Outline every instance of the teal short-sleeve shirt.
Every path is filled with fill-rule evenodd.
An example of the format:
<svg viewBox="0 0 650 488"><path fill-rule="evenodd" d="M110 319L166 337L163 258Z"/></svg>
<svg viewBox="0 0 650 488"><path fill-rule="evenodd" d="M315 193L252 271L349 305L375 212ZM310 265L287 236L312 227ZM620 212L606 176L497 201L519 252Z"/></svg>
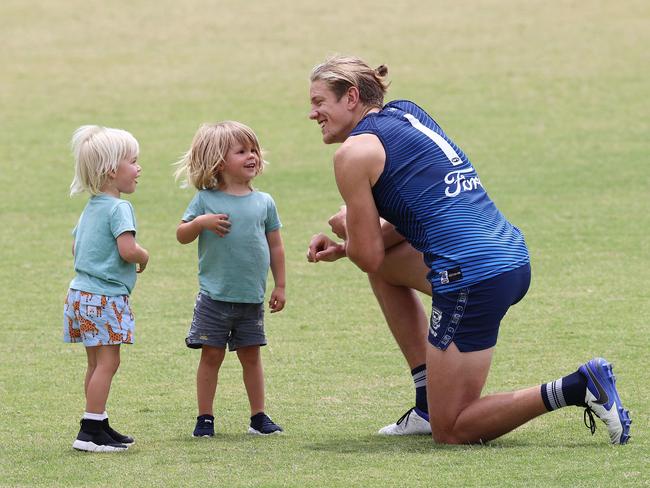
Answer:
<svg viewBox="0 0 650 488"><path fill-rule="evenodd" d="M266 284L270 262L270 255L266 234L281 227L275 203L269 194L257 191L241 196L233 195L217 190L201 190L193 198L183 216L182 220L188 222L203 214L226 214L231 224L230 231L226 236L220 237L212 232L204 230L199 236L198 250L199 264L199 283L201 292L216 300L239 303L262 303L264 299Z"/></svg>
<svg viewBox="0 0 650 488"><path fill-rule="evenodd" d="M136 222L133 208L130 202L104 194L99 194L90 198L73 231L74 241L74 266L76 274L71 283L69 288L109 296L130 295L136 283L136 265L123 260L119 254L116 238L124 232L136 232Z"/></svg>

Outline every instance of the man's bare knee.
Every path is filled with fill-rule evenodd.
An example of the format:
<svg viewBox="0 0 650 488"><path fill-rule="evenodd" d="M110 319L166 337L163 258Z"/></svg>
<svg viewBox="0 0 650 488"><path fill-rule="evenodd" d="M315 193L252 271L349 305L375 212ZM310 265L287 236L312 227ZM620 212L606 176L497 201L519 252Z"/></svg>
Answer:
<svg viewBox="0 0 650 488"><path fill-rule="evenodd" d="M434 441L439 444L456 445L465 443L456 436L449 432L445 432L435 431L432 430L432 437Z"/></svg>

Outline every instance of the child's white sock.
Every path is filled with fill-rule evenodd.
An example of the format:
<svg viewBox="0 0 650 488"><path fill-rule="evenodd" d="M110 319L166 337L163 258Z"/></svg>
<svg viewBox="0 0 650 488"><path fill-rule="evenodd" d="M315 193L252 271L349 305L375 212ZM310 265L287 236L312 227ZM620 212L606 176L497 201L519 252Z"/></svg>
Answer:
<svg viewBox="0 0 650 488"><path fill-rule="evenodd" d="M83 418L86 419L92 420L101 421L105 418L103 414L84 412L84 414Z"/></svg>

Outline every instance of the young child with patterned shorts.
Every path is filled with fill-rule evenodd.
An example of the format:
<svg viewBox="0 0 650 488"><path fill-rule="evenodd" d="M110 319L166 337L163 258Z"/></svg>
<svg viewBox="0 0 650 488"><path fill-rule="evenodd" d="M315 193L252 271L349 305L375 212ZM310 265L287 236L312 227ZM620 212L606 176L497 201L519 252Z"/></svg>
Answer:
<svg viewBox="0 0 650 488"><path fill-rule="evenodd" d="M138 163L139 145L135 138L127 131L96 126L82 126L73 134L72 145L75 162L75 176L71 186L70 195L88 191L90 198L72 233L74 238L73 249L75 275L65 300L63 322L64 342L82 342L86 348L87 364L84 386L86 405L79 432L73 444L74 449L93 452L113 452L126 450L134 441L132 437L121 434L110 427L105 409L112 380L120 364L120 344L133 344L135 321L128 300L136 281L136 274L145 270L149 257L148 252L135 241L136 223L133 208L129 201L120 199L121 193L131 194L135 191L141 168Z"/></svg>

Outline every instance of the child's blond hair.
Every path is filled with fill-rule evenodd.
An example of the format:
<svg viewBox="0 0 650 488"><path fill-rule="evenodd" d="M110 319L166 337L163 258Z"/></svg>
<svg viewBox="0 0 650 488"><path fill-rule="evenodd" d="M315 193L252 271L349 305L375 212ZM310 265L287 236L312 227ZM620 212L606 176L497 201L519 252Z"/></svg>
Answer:
<svg viewBox="0 0 650 488"><path fill-rule="evenodd" d="M194 137L190 148L187 152L176 164L179 166L175 173L176 179L185 178L185 185L190 184L199 190L210 189L219 189L224 183L222 172L228 152L236 143L251 147L253 151L257 153L259 161L256 170L255 176L261 174L266 163L263 159L259 142L253 130L244 124L234 121L224 121L213 124L204 124L200 126Z"/></svg>
<svg viewBox="0 0 650 488"><path fill-rule="evenodd" d="M70 187L70 196L86 191L92 195L96 195L100 193L111 172L115 172L123 159L137 157L139 153L139 144L132 134L125 130L103 127L95 125L86 125L80 127L74 132L71 143L75 164L75 175Z"/></svg>

